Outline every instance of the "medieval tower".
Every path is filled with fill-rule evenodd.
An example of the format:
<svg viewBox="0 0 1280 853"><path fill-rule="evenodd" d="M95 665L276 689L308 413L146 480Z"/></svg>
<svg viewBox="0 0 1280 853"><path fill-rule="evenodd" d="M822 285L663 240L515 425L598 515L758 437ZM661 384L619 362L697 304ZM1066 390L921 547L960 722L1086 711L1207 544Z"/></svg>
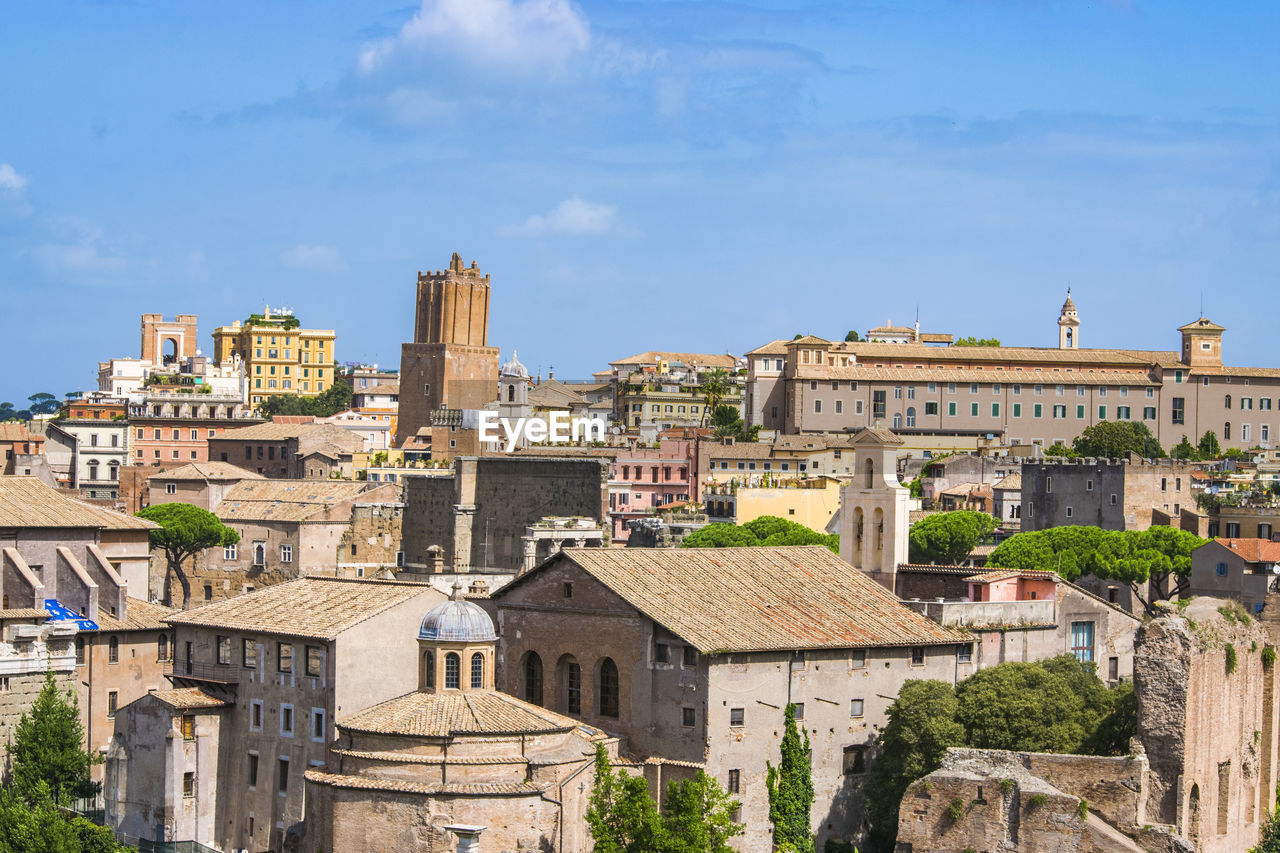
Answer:
<svg viewBox="0 0 1280 853"><path fill-rule="evenodd" d="M437 426L442 433L452 430L455 438L432 443L432 458L445 458L455 455L447 450L475 452L472 447L464 447L456 436L460 428L467 425L463 412L478 410L497 399L498 349L488 345L487 335L489 314L490 276L481 274L475 261L465 268L458 253L454 253L447 270L418 273L417 283L414 342L402 344L399 409L396 443L401 448L423 428ZM441 410L448 410L454 416L442 415Z"/></svg>

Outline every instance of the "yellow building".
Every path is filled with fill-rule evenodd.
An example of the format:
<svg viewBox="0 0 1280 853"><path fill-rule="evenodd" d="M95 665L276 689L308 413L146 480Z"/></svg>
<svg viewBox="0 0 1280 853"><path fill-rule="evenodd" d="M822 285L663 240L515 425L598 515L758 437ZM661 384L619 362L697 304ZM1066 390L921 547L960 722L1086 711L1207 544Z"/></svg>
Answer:
<svg viewBox="0 0 1280 853"><path fill-rule="evenodd" d="M787 485L753 486L730 484L720 484L704 490L704 503L708 517L713 521L744 524L763 516L774 516L798 523L820 533L832 532L829 528L840 507L840 480L824 476L812 479L792 481Z"/></svg>
<svg viewBox="0 0 1280 853"><path fill-rule="evenodd" d="M290 311L279 309L274 312L268 306L262 314L253 314L244 322L239 321L214 329L214 359L219 365L241 360L245 366L251 404L260 404L269 396L284 395L314 396L330 388L335 380L335 331L303 329Z"/></svg>

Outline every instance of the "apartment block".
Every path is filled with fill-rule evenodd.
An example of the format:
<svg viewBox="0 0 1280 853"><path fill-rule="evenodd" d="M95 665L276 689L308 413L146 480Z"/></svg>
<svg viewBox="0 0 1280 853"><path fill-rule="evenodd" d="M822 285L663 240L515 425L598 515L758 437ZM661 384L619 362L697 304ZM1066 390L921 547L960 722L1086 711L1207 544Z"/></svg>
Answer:
<svg viewBox="0 0 1280 853"><path fill-rule="evenodd" d="M249 402L255 406L270 396L314 396L330 388L335 380L335 334L334 330L302 329L298 320L286 309L272 310L268 305L262 314L253 314L243 322L238 320L214 330L214 360L219 363L240 361L243 365L248 384Z"/></svg>

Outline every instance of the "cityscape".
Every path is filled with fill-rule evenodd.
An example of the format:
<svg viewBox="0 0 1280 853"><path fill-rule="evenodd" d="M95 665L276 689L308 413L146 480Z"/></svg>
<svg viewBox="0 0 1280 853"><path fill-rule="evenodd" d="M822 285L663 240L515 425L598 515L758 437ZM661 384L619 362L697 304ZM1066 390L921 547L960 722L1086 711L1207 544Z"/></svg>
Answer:
<svg viewBox="0 0 1280 853"><path fill-rule="evenodd" d="M1232 85L1245 68L1280 70L1255 33L1280 25L1280 13L1228 6L1211 28L1199 10L1143 4L683 4L500 0L424 0L408 9L261 9L77 4L60 36L51 9L21 9L6 70L31 86L0 96L0 243L5 365L0 423L0 850L6 853L651 853L1280 853L1280 361L1274 354L1276 104ZM1181 53L1220 65L1220 91L1188 69L1160 81L1133 73ZM938 102L923 100L908 67L927 51ZM1052 212L1032 200L1057 180L1080 189ZM73 41L93 45L55 74L45 53ZM1023 37L987 66L977 58L1000 31ZM72 105L73 75L86 75L79 119L39 116ZM1064 62L1061 90L1026 38ZM945 105L951 130L924 125L929 103ZM324 78L322 57L337 54L346 70ZM918 112L890 135L877 123ZM867 207L832 205L843 188ZM1092 90L1101 66L1115 87Z"/></svg>

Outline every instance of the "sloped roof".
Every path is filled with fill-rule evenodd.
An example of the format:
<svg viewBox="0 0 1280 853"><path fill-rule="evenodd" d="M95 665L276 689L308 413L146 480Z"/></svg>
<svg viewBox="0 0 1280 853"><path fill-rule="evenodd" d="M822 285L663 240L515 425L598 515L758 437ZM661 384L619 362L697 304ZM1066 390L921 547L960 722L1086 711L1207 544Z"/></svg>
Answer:
<svg viewBox="0 0 1280 853"><path fill-rule="evenodd" d="M904 606L893 594L823 546L794 547L640 549L568 548L491 596L499 602L514 589L538 576L540 569L561 560L571 561L637 609L705 653L768 650L920 645L965 642L964 634L941 626Z"/></svg>
<svg viewBox="0 0 1280 853"><path fill-rule="evenodd" d="M254 479L258 480L265 479L261 474L226 462L211 461L192 463L152 475L149 480L215 481L239 480Z"/></svg>
<svg viewBox="0 0 1280 853"><path fill-rule="evenodd" d="M164 621L167 617L180 612L176 609L153 603L140 599L129 597L126 603L126 615L124 620L119 620L100 607L97 620L100 631L108 632L150 630L160 630L168 627Z"/></svg>
<svg viewBox="0 0 1280 853"><path fill-rule="evenodd" d="M1217 538L1213 542L1234 552L1247 562L1254 563L1275 563L1280 562L1280 542L1257 538Z"/></svg>
<svg viewBox="0 0 1280 853"><path fill-rule="evenodd" d="M425 737L446 737L463 734L537 734L571 730L581 725L578 721L497 691L474 690L470 691L420 691L407 694L371 707L339 722L339 728L360 732Z"/></svg>
<svg viewBox="0 0 1280 853"><path fill-rule="evenodd" d="M18 476L2 476L0 480L0 527L81 528L94 528L118 530L149 530L161 526L156 523L70 498L34 477Z"/></svg>
<svg viewBox="0 0 1280 853"><path fill-rule="evenodd" d="M193 710L231 707L234 703L207 693L199 688L191 687L174 689L152 691L149 695L176 710Z"/></svg>
<svg viewBox="0 0 1280 853"><path fill-rule="evenodd" d="M790 341L783 339L778 339L752 350L748 351L745 355L749 356L754 355L786 355L786 345Z"/></svg>
<svg viewBox="0 0 1280 853"><path fill-rule="evenodd" d="M1182 332L1193 331L1224 332L1226 328L1217 324L1202 316L1196 320L1183 326L1179 327L1178 331Z"/></svg>
<svg viewBox="0 0 1280 853"><path fill-rule="evenodd" d="M26 441L31 439L42 440L42 436L31 434L24 423L16 422L0 422L0 441Z"/></svg>
<svg viewBox="0 0 1280 853"><path fill-rule="evenodd" d="M431 796L475 796L490 797L513 796L545 796L545 790L531 782L455 783L420 782L407 779L383 778L329 773L315 768L305 771L305 778L311 782L339 788L409 793Z"/></svg>
<svg viewBox="0 0 1280 853"><path fill-rule="evenodd" d="M304 521L341 503L353 499L377 485L363 482L324 480L279 480L263 478L239 483L232 487L213 511L223 520L257 520Z"/></svg>
<svg viewBox="0 0 1280 853"><path fill-rule="evenodd" d="M423 614L446 596L429 585L415 583L312 577L303 577L173 615L164 620L169 624L221 628L324 640L332 640L344 631L390 608L419 596L424 596Z"/></svg>
<svg viewBox="0 0 1280 853"><path fill-rule="evenodd" d="M698 366L731 368L736 366L735 356L724 354L690 353L659 351L647 351L636 355L610 362L610 365L641 365L656 364L660 362L678 362L692 366L695 362Z"/></svg>
<svg viewBox="0 0 1280 853"><path fill-rule="evenodd" d="M226 431L217 436L215 440L252 441L283 441L295 438L301 439L319 436L333 437L336 441L339 434L345 437L348 431L333 424L316 422L311 416L305 416L304 422L297 422L289 416L281 416L276 420L255 425Z"/></svg>
<svg viewBox="0 0 1280 853"><path fill-rule="evenodd" d="M554 406L585 406L589 403L585 397L557 380L549 379L529 388L528 401L533 405Z"/></svg>
<svg viewBox="0 0 1280 853"><path fill-rule="evenodd" d="M992 490L998 490L1011 491L1020 490L1022 486L1022 478L1020 470L1008 475L994 485Z"/></svg>

